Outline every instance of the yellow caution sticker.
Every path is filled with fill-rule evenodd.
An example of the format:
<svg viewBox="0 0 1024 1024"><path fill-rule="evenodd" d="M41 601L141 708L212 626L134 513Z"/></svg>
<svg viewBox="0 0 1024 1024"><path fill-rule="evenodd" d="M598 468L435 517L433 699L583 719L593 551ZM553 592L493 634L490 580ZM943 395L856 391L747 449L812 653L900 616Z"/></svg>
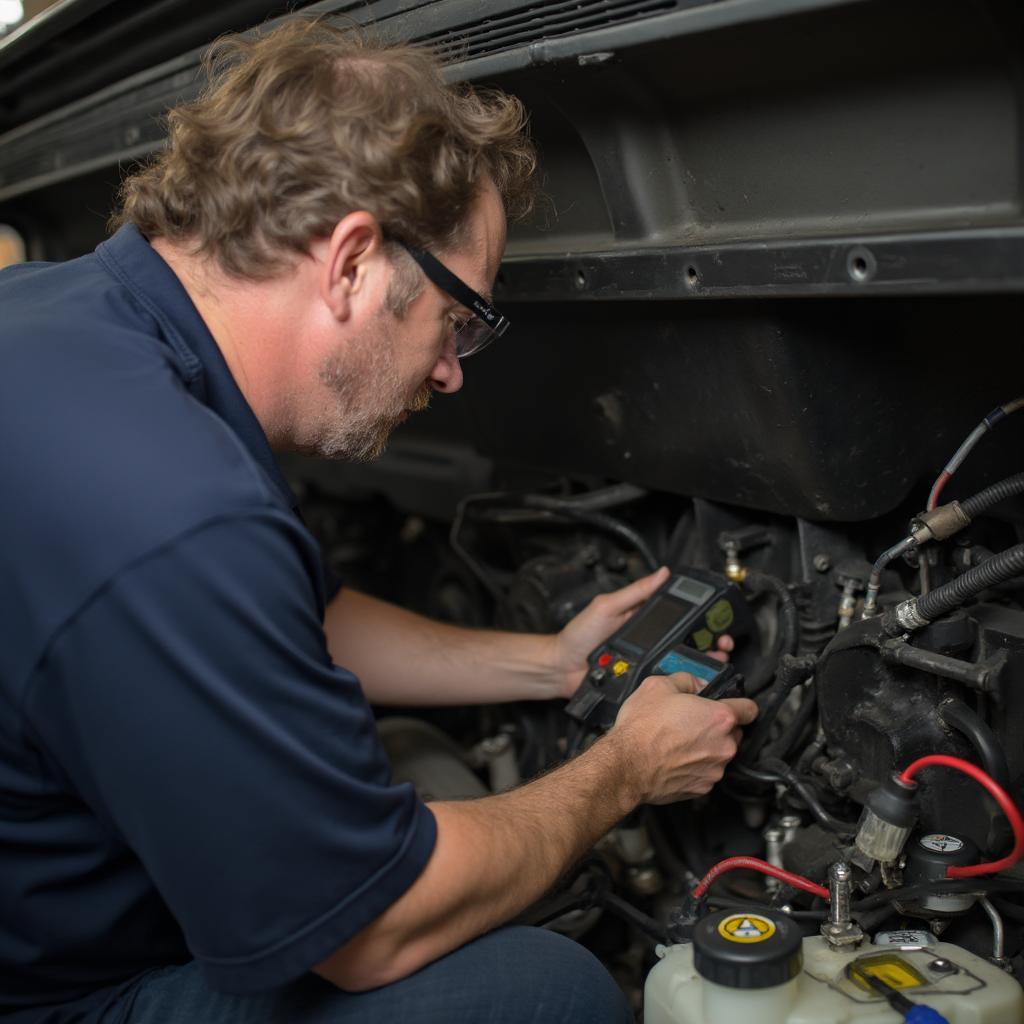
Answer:
<svg viewBox="0 0 1024 1024"><path fill-rule="evenodd" d="M725 599L719 599L706 613L706 622L708 629L715 633L723 632L734 622L734 611L729 601Z"/></svg>
<svg viewBox="0 0 1024 1024"><path fill-rule="evenodd" d="M615 676L621 676L627 672L630 666L629 662L619 659L612 666L612 670Z"/></svg>
<svg viewBox="0 0 1024 1024"><path fill-rule="evenodd" d="M706 629L702 629L693 633L691 637L691 641L694 647L701 651L709 650L714 638L712 632Z"/></svg>
<svg viewBox="0 0 1024 1024"><path fill-rule="evenodd" d="M771 920L761 916L752 914L734 914L723 919L718 926L719 934L728 941L739 943L755 943L764 941L770 938L776 931L776 926Z"/></svg>
<svg viewBox="0 0 1024 1024"><path fill-rule="evenodd" d="M874 990L862 976L869 975L878 979L892 989L911 989L927 984L927 980L906 958L893 954L882 954L860 958L852 964L849 972L852 979L859 987L874 994Z"/></svg>

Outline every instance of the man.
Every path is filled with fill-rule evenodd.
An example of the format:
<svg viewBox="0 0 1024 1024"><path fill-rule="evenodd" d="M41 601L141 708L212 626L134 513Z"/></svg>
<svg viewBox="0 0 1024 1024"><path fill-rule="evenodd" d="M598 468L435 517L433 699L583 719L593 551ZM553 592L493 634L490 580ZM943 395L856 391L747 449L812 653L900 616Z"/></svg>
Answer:
<svg viewBox="0 0 1024 1024"><path fill-rule="evenodd" d="M324 581L317 546L302 524L271 448L363 459L380 452L390 430L437 392L458 390L464 357L503 328L487 296L505 246L505 214L526 204L533 159L513 98L446 88L431 60L413 49L373 49L320 23L293 20L277 31L219 48L205 97L172 113L167 152L125 185L122 229L92 255L61 266L27 265L1 277L0 469L9 495L1 513L5 635L0 670L0 1016L11 1022L451 1021L626 1021L622 994L583 948L547 931L499 927L542 894L599 836L635 807L708 792L756 711L752 701L701 701L689 676L647 680L625 706L613 731L572 762L516 791L473 802L422 804L407 786L392 786L369 706L567 698L583 678L586 655L664 581L664 571L597 599L557 636L524 636L449 628Z"/></svg>

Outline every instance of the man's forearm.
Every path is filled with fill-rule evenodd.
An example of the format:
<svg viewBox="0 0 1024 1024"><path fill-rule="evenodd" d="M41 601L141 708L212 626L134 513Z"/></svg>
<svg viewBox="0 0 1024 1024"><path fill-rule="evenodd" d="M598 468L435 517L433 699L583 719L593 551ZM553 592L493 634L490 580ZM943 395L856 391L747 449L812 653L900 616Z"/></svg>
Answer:
<svg viewBox="0 0 1024 1024"><path fill-rule="evenodd" d="M334 661L356 673L370 701L380 705L444 705L554 698L560 681L553 674L553 637L461 628L441 623L345 588L326 610L325 629L330 652Z"/></svg>
<svg viewBox="0 0 1024 1024"><path fill-rule="evenodd" d="M437 843L429 863L412 887L387 912L317 969L318 973L348 990L371 989L398 979L510 919L548 890L558 877L613 825L637 805L642 795L629 787L628 755L619 738L610 734L572 762L516 791L479 800L431 805L438 824Z"/></svg>

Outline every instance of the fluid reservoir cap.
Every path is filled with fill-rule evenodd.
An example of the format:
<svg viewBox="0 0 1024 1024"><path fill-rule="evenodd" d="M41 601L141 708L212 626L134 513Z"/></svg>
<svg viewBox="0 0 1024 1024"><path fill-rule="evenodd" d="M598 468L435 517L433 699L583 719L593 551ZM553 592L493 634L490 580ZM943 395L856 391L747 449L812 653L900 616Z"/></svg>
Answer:
<svg viewBox="0 0 1024 1024"><path fill-rule="evenodd" d="M756 989L772 987L786 983L799 975L803 965L802 934L793 921L784 915L760 911L752 912L723 911L707 916L697 923L693 931L694 965L698 973L707 980L723 986L740 989Z"/></svg>
<svg viewBox="0 0 1024 1024"><path fill-rule="evenodd" d="M919 884L925 882L945 880L946 869L951 866L958 866L976 863L980 857L977 845L966 836L935 832L916 834L905 847L907 859L904 877L905 884Z"/></svg>

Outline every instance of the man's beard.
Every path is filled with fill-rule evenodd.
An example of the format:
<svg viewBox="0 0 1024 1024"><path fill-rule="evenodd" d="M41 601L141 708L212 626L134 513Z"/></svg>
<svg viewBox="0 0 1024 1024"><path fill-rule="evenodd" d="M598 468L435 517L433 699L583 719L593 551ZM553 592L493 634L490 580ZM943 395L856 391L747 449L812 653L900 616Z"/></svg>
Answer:
<svg viewBox="0 0 1024 1024"><path fill-rule="evenodd" d="M343 356L337 353L326 358L319 370L320 383L325 384L334 400L324 411L317 429L304 447L322 457L366 461L379 457L385 449L390 435L409 413L427 409L433 390L428 383L423 383L410 401L406 399L407 391L399 377L394 358L394 334L384 322L383 312L376 337L363 339Z"/></svg>

